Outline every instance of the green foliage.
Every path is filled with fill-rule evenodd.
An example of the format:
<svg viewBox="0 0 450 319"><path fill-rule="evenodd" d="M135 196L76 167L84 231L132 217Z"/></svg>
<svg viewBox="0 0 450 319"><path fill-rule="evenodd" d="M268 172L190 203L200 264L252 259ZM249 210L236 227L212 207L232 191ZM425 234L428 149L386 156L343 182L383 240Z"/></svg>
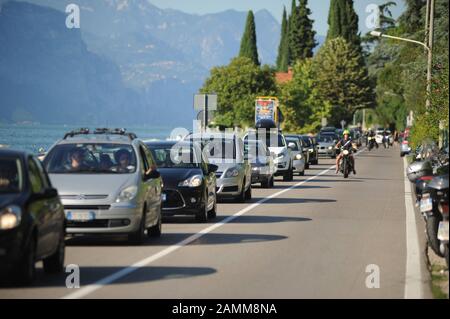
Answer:
<svg viewBox="0 0 450 319"><path fill-rule="evenodd" d="M331 0L329 14L328 19L328 23L329 27L327 35L327 40L334 39L340 37L344 38L346 41L360 50L361 41L358 30L358 16L355 11L353 7L353 0Z"/></svg>
<svg viewBox="0 0 450 319"><path fill-rule="evenodd" d="M289 36L289 49L291 62L295 63L295 61L313 57L313 49L317 44L314 39L315 35L315 31L313 29L313 20L309 18L311 11L307 5L307 0L300 0L300 4L292 13L290 21Z"/></svg>
<svg viewBox="0 0 450 319"><path fill-rule="evenodd" d="M215 92L218 96L218 108L215 120L216 124L231 127L237 126L242 128L254 125L255 107L255 99L259 96L277 96L277 89L273 72L269 67L265 66L261 68L255 65L251 59L244 57L239 57L232 60L230 64L226 66L218 67L213 68L201 91L203 93L210 93Z"/></svg>
<svg viewBox="0 0 450 319"><path fill-rule="evenodd" d="M255 65L260 65L257 48L257 44L256 31L254 16L253 12L250 10L247 17L245 29L244 33L242 37L241 42L239 57L246 57L252 60Z"/></svg>
<svg viewBox="0 0 450 319"><path fill-rule="evenodd" d="M321 126L322 117L329 118L331 114L331 104L327 101L323 100L320 95L315 80L316 76L312 59L307 59L302 61L298 61L293 68L294 74L293 80L281 86L281 90L280 106L285 119L283 123L283 130L290 132L304 133L317 132Z"/></svg>
<svg viewBox="0 0 450 319"><path fill-rule="evenodd" d="M277 66L277 70L282 72L286 72L288 71L289 61L289 40L288 36L289 32L289 24L288 22L286 8L284 8L282 19L281 33L279 49L278 48Z"/></svg>
<svg viewBox="0 0 450 319"><path fill-rule="evenodd" d="M317 88L320 96L325 100L329 101L333 107L331 118L331 124L339 125L340 121L345 120L348 124L352 120L353 114L357 109L372 107L374 98L370 81L366 69L360 65L361 56L357 49L342 38L338 37L327 41L324 46L320 49L314 61L316 70Z"/></svg>

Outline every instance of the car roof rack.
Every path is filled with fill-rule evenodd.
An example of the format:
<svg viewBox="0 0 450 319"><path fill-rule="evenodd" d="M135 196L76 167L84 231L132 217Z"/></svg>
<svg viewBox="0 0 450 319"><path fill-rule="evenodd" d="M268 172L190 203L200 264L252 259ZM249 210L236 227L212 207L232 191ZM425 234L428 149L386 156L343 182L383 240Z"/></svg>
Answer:
<svg viewBox="0 0 450 319"><path fill-rule="evenodd" d="M98 135L102 134L107 135L116 135L125 136L129 138L130 140L134 140L138 138L136 134L131 132L127 132L126 129L122 128L111 129L107 128L96 128L92 133L89 129L85 128L80 128L82 129L72 131L65 134L63 139L71 138L77 135L86 135L91 134Z"/></svg>

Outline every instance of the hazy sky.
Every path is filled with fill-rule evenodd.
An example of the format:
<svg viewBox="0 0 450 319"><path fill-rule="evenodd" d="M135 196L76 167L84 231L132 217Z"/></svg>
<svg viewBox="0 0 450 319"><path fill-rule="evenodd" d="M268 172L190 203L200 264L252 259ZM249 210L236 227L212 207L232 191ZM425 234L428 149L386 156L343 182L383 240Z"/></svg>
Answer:
<svg viewBox="0 0 450 319"><path fill-rule="evenodd" d="M261 9L266 9L270 11L276 19L280 21L284 4L290 10L292 0L150 0L151 3L161 8L170 8L179 10L190 13L202 14L219 12L230 9L234 9L240 11L246 11L250 9L257 11ZM326 35L328 26L327 21L329 4L330 0L309 0L309 6L312 11L312 17L315 21L315 28L319 35ZM360 30L364 33L368 31L365 26L365 20L368 14L364 12L368 4L378 4L385 3L387 0L355 0L355 8L360 17ZM403 11L404 5L403 0L395 0L398 5L393 11L395 18Z"/></svg>

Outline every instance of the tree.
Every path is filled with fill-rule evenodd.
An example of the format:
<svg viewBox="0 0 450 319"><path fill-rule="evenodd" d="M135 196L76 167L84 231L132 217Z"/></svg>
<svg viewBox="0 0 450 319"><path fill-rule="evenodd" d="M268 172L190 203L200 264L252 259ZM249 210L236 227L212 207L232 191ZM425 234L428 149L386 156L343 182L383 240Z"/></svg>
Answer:
<svg viewBox="0 0 450 319"><path fill-rule="evenodd" d="M250 10L247 17L245 29L244 33L242 37L241 42L239 57L246 57L252 60L255 65L260 65L257 48L257 44L256 31L254 16L253 12Z"/></svg>
<svg viewBox="0 0 450 319"><path fill-rule="evenodd" d="M313 20L310 19L311 11L307 5L307 0L300 0L299 7L296 7L291 18L289 32L289 48L292 61L302 60L313 56L313 49L317 44L314 39L315 35L315 31L313 29Z"/></svg>
<svg viewBox="0 0 450 319"><path fill-rule="evenodd" d="M344 38L347 42L351 44L360 50L361 39L360 38L358 28L358 16L355 11L353 7L353 0L331 0L328 19L328 23L329 27L327 35L327 41L335 38L340 37Z"/></svg>
<svg viewBox="0 0 450 319"><path fill-rule="evenodd" d="M280 42L278 51L277 64L277 70L280 71L285 72L288 70L289 62L289 43L288 38L289 26L287 16L286 8L284 7L282 19L281 34Z"/></svg>
<svg viewBox="0 0 450 319"><path fill-rule="evenodd" d="M243 128L254 124L255 108L255 99L259 96L277 96L277 87L274 78L273 72L268 66L259 67L255 65L251 59L244 57L239 57L232 60L230 64L226 66L218 67L213 68L201 91L202 93L210 92L214 92L218 94L218 108L215 120L216 124L228 127L238 126Z"/></svg>
<svg viewBox="0 0 450 319"><path fill-rule="evenodd" d="M319 51L314 61L317 83L317 87L319 94L324 99L330 102L333 108L331 118L332 124L339 125L340 121L345 120L348 124L352 119L353 115L356 110L364 108L369 108L373 106L374 97L373 92L366 69L361 67L360 62L360 54L356 48L339 36L338 38L328 40Z"/></svg>
<svg viewBox="0 0 450 319"><path fill-rule="evenodd" d="M313 63L312 59L306 59L296 63L293 68L294 72L293 80L285 84L281 85L280 92L281 90L280 106L285 119L283 123L283 130L290 132L305 133L318 132L321 126L321 120L323 117L328 118L331 114L331 106L329 102L321 98L317 88L316 75L313 67Z"/></svg>
<svg viewBox="0 0 450 319"><path fill-rule="evenodd" d="M393 1L389 1L378 6L379 14L380 12L379 19L379 27L375 30L383 33L387 33L391 30L395 28L396 22L394 18L392 12L390 8L397 5L397 3ZM380 37L374 37L369 32L362 38L362 42L368 44L372 44L380 41ZM370 49L370 46L367 47Z"/></svg>
<svg viewBox="0 0 450 319"><path fill-rule="evenodd" d="M406 9L399 19L400 25L401 23L402 28L405 33L414 33L424 28L425 23L424 20L424 8L426 5L426 0L405 0L406 5ZM448 0L447 3L448 5Z"/></svg>

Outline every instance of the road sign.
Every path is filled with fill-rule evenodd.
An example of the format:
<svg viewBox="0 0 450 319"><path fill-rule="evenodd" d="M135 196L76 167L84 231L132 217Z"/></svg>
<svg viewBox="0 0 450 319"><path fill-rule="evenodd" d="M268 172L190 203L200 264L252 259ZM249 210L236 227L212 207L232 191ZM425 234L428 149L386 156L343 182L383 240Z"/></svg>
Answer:
<svg viewBox="0 0 450 319"><path fill-rule="evenodd" d="M194 109L197 110L203 110L206 108L210 111L217 110L217 95L215 94L196 94L194 97Z"/></svg>

